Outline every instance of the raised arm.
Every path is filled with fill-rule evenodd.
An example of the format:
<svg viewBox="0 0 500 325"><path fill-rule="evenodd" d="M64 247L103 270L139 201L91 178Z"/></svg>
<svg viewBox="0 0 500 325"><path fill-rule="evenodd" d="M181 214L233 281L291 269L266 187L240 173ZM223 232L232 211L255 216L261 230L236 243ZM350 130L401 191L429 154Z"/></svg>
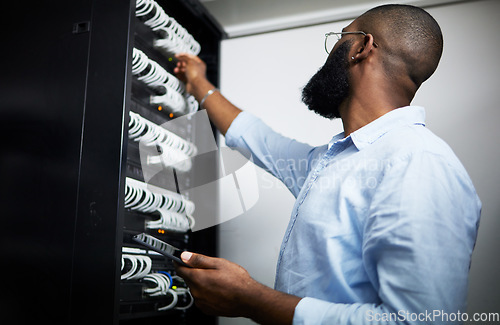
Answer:
<svg viewBox="0 0 500 325"><path fill-rule="evenodd" d="M186 54L177 54L178 64L174 71L178 77L186 84L187 91L194 95L199 102L203 102L202 108L206 109L209 117L222 134L226 136L226 143L229 147L237 149L245 155L251 153L253 162L263 168L282 181L296 197L299 192L309 172L319 156L326 150L326 145L322 147L313 147L286 137L274 131L259 119L251 114L247 113L239 114L243 112L226 99L220 92L216 91L207 96L215 87L206 78L206 64L197 56Z"/></svg>
<svg viewBox="0 0 500 325"><path fill-rule="evenodd" d="M175 57L179 60L174 71L178 78L186 83L186 90L190 93L200 102L205 98L202 108L206 109L210 119L224 136L229 127L241 110L228 101L219 91L215 91L206 97L209 91L216 88L206 77L206 65L199 57L189 54L179 54Z"/></svg>

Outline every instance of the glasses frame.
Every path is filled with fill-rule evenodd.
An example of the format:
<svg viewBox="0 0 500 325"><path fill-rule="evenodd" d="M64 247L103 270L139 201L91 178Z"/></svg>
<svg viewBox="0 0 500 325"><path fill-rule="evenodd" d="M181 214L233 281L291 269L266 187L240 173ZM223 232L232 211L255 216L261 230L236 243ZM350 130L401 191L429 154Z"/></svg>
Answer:
<svg viewBox="0 0 500 325"><path fill-rule="evenodd" d="M328 50L327 43L328 37L334 35L338 36L337 37L339 41L343 35L354 34L359 34L365 36L368 34L362 31L352 31L350 32L329 32L325 34L325 42L324 44L326 53L330 55L330 51ZM374 42L373 43L375 47L377 47L379 46Z"/></svg>

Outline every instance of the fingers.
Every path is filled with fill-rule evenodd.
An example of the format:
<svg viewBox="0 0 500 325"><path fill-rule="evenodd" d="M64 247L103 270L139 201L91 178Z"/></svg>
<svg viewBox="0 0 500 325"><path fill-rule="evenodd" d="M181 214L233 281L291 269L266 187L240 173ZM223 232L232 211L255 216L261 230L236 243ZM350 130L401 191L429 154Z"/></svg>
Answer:
<svg viewBox="0 0 500 325"><path fill-rule="evenodd" d="M185 66L183 66L179 64L174 68L174 74L178 75L177 76L185 79L184 76L181 75L184 74L185 70Z"/></svg>
<svg viewBox="0 0 500 325"><path fill-rule="evenodd" d="M192 54L184 53L180 53L175 55L176 59L178 60L174 72L178 78L186 84L186 89L189 93L193 88L191 82L195 82L197 79L202 80L206 78L206 64L197 56Z"/></svg>
<svg viewBox="0 0 500 325"><path fill-rule="evenodd" d="M175 56L179 61L184 62L190 61L201 62L201 59L197 56L192 54L186 53L179 53L175 55Z"/></svg>
<svg viewBox="0 0 500 325"><path fill-rule="evenodd" d="M180 53L175 55L175 56L178 61L177 67L178 66L184 67L189 66L195 66L199 68L203 67L204 70L205 64L203 60L202 60L197 56L192 54L186 53Z"/></svg>
<svg viewBox="0 0 500 325"><path fill-rule="evenodd" d="M183 262L190 266L194 268L207 269L216 269L219 263L218 264L219 259L206 256L205 255L197 254L189 252L183 252L181 255L181 260L182 258Z"/></svg>
<svg viewBox="0 0 500 325"><path fill-rule="evenodd" d="M176 268L177 274L181 276L189 287L196 305L204 312L209 314L233 317L248 315L249 313L244 304L242 304L243 298L249 296L249 288L253 287L258 283L250 277L247 271L240 266L236 264L221 258L214 258L199 254L185 252L181 254L182 261L192 267L185 267L175 264Z"/></svg>
<svg viewBox="0 0 500 325"><path fill-rule="evenodd" d="M203 276L203 271L207 269L216 269L216 262L218 259L199 254L195 254L190 252L182 252L181 257L182 261L190 267L186 267L174 262L177 274L183 278L191 289L195 289L199 283L196 282L200 281L200 276Z"/></svg>

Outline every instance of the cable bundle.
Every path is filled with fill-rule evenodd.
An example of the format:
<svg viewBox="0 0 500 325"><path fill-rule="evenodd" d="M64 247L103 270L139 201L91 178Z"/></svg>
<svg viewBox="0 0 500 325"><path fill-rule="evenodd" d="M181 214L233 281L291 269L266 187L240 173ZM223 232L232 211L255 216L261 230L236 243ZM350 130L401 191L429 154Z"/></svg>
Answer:
<svg viewBox="0 0 500 325"><path fill-rule="evenodd" d="M136 17L142 17L146 20L144 23L161 36L161 39L156 40L155 45L169 53L177 54L178 53L185 52L198 55L201 49L200 45L186 29L182 26L173 18L168 16L158 3L152 0L136 0Z"/></svg>
<svg viewBox="0 0 500 325"><path fill-rule="evenodd" d="M121 272L122 270L121 280L138 279L144 278L148 274L150 273L152 266L152 261L150 257L142 255L123 254L121 260Z"/></svg>
<svg viewBox="0 0 500 325"><path fill-rule="evenodd" d="M178 213L163 209L156 210L160 213L160 219L152 221L148 221L145 226L149 229L166 229L180 231L184 232L189 230L193 228L195 222L193 216Z"/></svg>
<svg viewBox="0 0 500 325"><path fill-rule="evenodd" d="M156 310L161 311L175 308L181 310L191 307L194 301L192 296L183 279L178 276L172 276L167 272L163 271L155 272L151 272L152 265L152 261L150 257L146 255L140 254L141 250L128 247L122 247L123 252L121 260L121 280L125 281L130 280L140 280L149 285L144 290L144 294L153 297L170 295L173 299L168 305L160 307ZM179 306L180 302L186 306Z"/></svg>
<svg viewBox="0 0 500 325"><path fill-rule="evenodd" d="M125 208L127 208L145 213L159 213L160 219L146 222L146 227L150 229L165 229L174 231L185 232L194 227L195 221L192 215L195 209L194 203L188 200L182 195L162 189L127 177L125 191Z"/></svg>
<svg viewBox="0 0 500 325"><path fill-rule="evenodd" d="M197 149L195 145L188 141L135 113L130 111L129 132L129 138L142 143L147 146L156 146L161 155L148 157L148 163L153 164L162 164L166 167L171 166L180 171L187 171L191 169L191 162L190 158L196 155Z"/></svg>
<svg viewBox="0 0 500 325"><path fill-rule="evenodd" d="M161 311L168 310L173 308L181 310L187 309L192 306L194 300L188 288L184 287L173 286L173 280L178 280L176 281L185 285L184 280L178 276L171 276L166 272L159 272L157 273L151 273L144 277L143 280L144 281L154 285L153 287L150 287L144 290L144 293L150 296L161 296L172 295L172 301L167 305L159 308L156 310ZM179 296L189 298L189 301L186 306L177 306L179 302Z"/></svg>
<svg viewBox="0 0 500 325"><path fill-rule="evenodd" d="M132 74L137 76L138 80L143 82L150 87L162 93L162 95L157 95L151 96L150 101L152 104L163 105L167 107L174 113L190 113L195 112L198 108L198 104L196 100L193 96L186 92L184 84L173 75L168 72L156 62L148 58L145 53L138 49L134 48L133 51L132 70Z"/></svg>

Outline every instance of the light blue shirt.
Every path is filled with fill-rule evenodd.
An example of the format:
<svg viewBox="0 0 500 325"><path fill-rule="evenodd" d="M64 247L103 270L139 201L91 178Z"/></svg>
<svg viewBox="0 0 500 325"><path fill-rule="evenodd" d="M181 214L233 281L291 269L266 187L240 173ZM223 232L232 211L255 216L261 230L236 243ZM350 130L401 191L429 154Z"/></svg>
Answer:
<svg viewBox="0 0 500 325"><path fill-rule="evenodd" d="M469 270L473 248L476 240L481 204L468 174L449 146L424 126L425 112L422 107L410 106L393 110L346 137L342 133L334 137L328 145L313 147L285 137L273 131L257 118L246 112L241 113L233 122L226 135L227 146L250 150L255 163L283 181L297 199L281 247L278 261L275 289L303 298L295 309L294 324L417 324L441 324L450 323L465 312Z"/></svg>

